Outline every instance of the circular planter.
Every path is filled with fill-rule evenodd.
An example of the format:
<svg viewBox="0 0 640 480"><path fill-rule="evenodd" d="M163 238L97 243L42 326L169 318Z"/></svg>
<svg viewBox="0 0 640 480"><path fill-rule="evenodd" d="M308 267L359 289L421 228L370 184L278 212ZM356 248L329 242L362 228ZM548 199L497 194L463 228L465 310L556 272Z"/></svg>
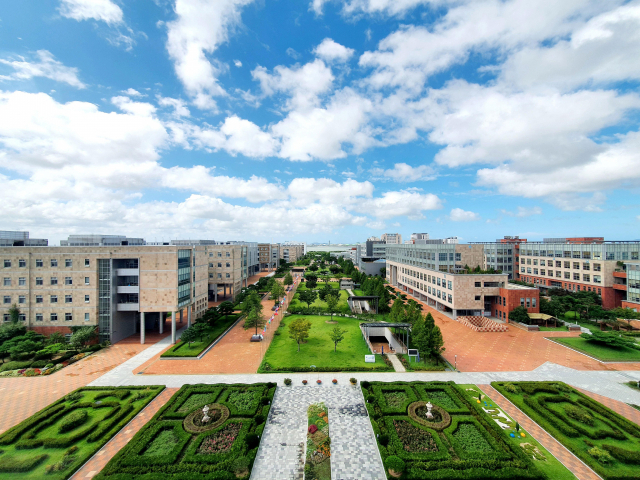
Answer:
<svg viewBox="0 0 640 480"><path fill-rule="evenodd" d="M302 380L302 383L305 385L308 383L307 380Z"/></svg>
<svg viewBox="0 0 640 480"><path fill-rule="evenodd" d="M337 384L337 379L333 379L332 382L333 384Z"/></svg>
<svg viewBox="0 0 640 480"><path fill-rule="evenodd" d="M322 383L321 380L317 380L316 384L317 383L319 385Z"/></svg>
<svg viewBox="0 0 640 480"><path fill-rule="evenodd" d="M422 401L418 401L409 405L408 412L409 417L420 424L439 431L447 427L451 424L451 418L448 412L435 404L432 408L432 413L436 412L441 416L441 420L437 422L427 420L426 417L418 415L415 411L421 407L425 407L426 402Z"/></svg>
<svg viewBox="0 0 640 480"><path fill-rule="evenodd" d="M209 415L211 415L216 411L220 412L220 416L215 421L211 421L203 425L198 424L203 415L202 408L196 409L187 416L183 422L183 426L186 431L193 434L197 434L211 430L223 424L229 417L230 413L227 407L221 404L213 404L209 405Z"/></svg>

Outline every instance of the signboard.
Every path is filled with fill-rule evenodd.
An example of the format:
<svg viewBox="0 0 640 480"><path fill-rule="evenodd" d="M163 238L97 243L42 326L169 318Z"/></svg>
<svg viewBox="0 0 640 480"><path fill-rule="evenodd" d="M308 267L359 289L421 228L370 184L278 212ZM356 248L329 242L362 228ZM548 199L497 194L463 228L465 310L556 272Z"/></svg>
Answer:
<svg viewBox="0 0 640 480"><path fill-rule="evenodd" d="M365 355L365 362L368 363L375 363L375 355Z"/></svg>
<svg viewBox="0 0 640 480"><path fill-rule="evenodd" d="M418 356L418 350L416 349L408 349L408 355L411 356Z"/></svg>

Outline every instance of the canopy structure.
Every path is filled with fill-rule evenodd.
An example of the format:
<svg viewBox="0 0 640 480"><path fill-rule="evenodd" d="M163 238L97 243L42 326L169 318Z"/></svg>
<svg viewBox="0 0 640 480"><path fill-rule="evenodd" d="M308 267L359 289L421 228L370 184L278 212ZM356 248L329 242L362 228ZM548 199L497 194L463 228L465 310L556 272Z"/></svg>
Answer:
<svg viewBox="0 0 640 480"><path fill-rule="evenodd" d="M397 323L375 322L373 323L364 323L360 324L362 332L369 346L371 347L369 340L370 336L379 337L385 336L390 344L397 353L407 353L409 337L409 332L411 331L412 325L408 323ZM399 338L390 330L391 328L402 329L402 336Z"/></svg>
<svg viewBox="0 0 640 480"><path fill-rule="evenodd" d="M373 309L375 314L378 314L379 296L350 296L347 301L353 313L363 313L363 309L370 314Z"/></svg>
<svg viewBox="0 0 640 480"><path fill-rule="evenodd" d="M547 314L539 313L529 313L529 317L533 322L537 324L542 324L544 321L545 327L551 320L554 324L554 326L557 326L559 320L555 317Z"/></svg>

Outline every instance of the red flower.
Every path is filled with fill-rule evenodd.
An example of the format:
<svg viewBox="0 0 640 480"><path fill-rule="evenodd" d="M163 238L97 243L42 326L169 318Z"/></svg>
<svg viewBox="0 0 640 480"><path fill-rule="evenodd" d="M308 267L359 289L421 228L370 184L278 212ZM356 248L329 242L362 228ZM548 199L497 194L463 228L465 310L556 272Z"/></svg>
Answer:
<svg viewBox="0 0 640 480"><path fill-rule="evenodd" d="M318 429L318 427L314 424L313 424L309 426L308 431L311 434L315 433Z"/></svg>

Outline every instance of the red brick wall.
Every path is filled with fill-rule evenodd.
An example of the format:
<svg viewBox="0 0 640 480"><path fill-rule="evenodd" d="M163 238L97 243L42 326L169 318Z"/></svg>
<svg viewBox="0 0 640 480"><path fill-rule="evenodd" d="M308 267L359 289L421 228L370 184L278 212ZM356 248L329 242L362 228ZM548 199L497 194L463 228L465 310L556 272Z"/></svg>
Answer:
<svg viewBox="0 0 640 480"><path fill-rule="evenodd" d="M497 302L492 302L492 314L497 317L504 319L508 322L508 313L512 310L520 305L520 299L523 298L525 299L525 307L528 313L539 313L539 304L540 300L539 295L540 293L538 289L516 289L500 288L500 295L502 299L502 306ZM526 306L527 304L526 299L529 299L529 307ZM533 307L534 299L535 301L535 307Z"/></svg>
<svg viewBox="0 0 640 480"><path fill-rule="evenodd" d="M634 302L622 301L621 303L621 307L624 308L628 308L638 312L640 312L640 304Z"/></svg>
<svg viewBox="0 0 640 480"><path fill-rule="evenodd" d="M61 333L63 335L67 334L71 334L72 332L70 328L65 326L42 326L40 327L30 327L29 329L34 331L37 333L42 334L48 336L55 332Z"/></svg>

